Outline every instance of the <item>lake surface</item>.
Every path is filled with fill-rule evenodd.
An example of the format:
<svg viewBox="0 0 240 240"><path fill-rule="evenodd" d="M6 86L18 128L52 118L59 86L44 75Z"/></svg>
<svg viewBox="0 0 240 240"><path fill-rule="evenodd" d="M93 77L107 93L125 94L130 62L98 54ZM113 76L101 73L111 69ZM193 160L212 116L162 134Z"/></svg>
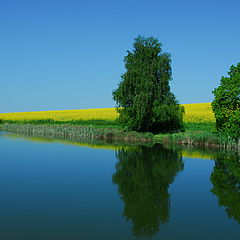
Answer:
<svg viewBox="0 0 240 240"><path fill-rule="evenodd" d="M113 240L144 239L160 239L169 240L182 239L186 240L191 239L198 240L202 239L235 240L240 240L240 166L238 154L227 155L222 153L202 155L198 153L167 149L158 144L150 147L144 146L86 146L86 144L70 143L39 139L30 139L11 134L0 132L0 239L7 240L62 240L73 240L77 239L88 240L109 239Z"/></svg>

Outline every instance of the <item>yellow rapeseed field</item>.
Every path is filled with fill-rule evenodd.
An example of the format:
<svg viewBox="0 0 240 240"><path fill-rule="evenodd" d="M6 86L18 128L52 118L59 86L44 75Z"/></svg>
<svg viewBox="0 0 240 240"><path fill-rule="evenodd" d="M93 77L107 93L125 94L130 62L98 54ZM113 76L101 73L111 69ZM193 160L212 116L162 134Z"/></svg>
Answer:
<svg viewBox="0 0 240 240"><path fill-rule="evenodd" d="M56 121L66 121L89 120L112 120L116 119L117 115L115 108L97 108L95 109L90 109L72 110L50 111L23 112L11 113L0 113L0 120L28 121L31 120L43 120L50 119ZM211 107L211 103L200 103L196 104L182 104L185 108L185 112L184 121L187 122L214 122L214 116Z"/></svg>
<svg viewBox="0 0 240 240"><path fill-rule="evenodd" d="M98 108L96 109L92 109L70 110L48 111L25 112L11 113L0 113L0 120L18 120L22 121L27 120L42 120L51 119L55 121L66 121L87 120L97 119L104 120L114 120L117 116L117 112L116 114L115 108Z"/></svg>
<svg viewBox="0 0 240 240"><path fill-rule="evenodd" d="M195 103L193 104L183 104L185 111L184 122L214 122L215 120L213 112L212 113L211 103Z"/></svg>

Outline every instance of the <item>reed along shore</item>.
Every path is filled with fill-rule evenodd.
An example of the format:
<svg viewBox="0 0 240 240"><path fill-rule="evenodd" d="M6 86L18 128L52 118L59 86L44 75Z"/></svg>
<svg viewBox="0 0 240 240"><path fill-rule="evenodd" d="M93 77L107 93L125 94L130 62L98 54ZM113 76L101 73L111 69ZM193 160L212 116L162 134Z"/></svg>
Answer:
<svg viewBox="0 0 240 240"><path fill-rule="evenodd" d="M17 124L8 124L0 124L0 131L6 131L11 132L19 134L25 134L31 136L47 137L58 138L62 138L69 139L77 141L90 140L88 141L97 140L102 140L107 142L112 141L138 142L153 142L154 135L150 133L140 133L132 131L127 131L116 128L104 127L89 126L53 125L49 125L43 124L45 125Z"/></svg>
<svg viewBox="0 0 240 240"><path fill-rule="evenodd" d="M158 134L154 135L151 133L141 133L133 131L129 131L113 126L85 125L71 125L63 124L65 125L53 124L18 124L2 123L0 126L0 130L20 134L31 136L71 140L80 142L83 141L99 141L108 142L119 141L127 143L152 143L171 144L180 145L188 147L215 148L240 151L240 140L231 139L226 135L209 131L189 130L189 129L184 132L167 134ZM202 127L206 128L206 126L202 126Z"/></svg>

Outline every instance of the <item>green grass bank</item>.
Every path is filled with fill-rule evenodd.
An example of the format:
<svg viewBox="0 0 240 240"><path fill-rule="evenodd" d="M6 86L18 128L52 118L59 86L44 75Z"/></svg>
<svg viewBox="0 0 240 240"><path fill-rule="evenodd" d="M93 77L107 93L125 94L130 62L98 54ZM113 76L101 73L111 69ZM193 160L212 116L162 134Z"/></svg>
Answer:
<svg viewBox="0 0 240 240"><path fill-rule="evenodd" d="M240 150L240 142L233 139L224 134L216 133L214 130L214 122L189 123L185 123L185 132L163 134L141 133L129 131L118 125L116 121L95 120L62 122L60 122L49 120L32 120L30 121L5 121L0 123L0 130L33 136L39 136L66 139L77 141L90 140L88 141L99 140L109 142L117 141L130 142L156 142L164 144L173 144L191 147L219 148L229 150Z"/></svg>

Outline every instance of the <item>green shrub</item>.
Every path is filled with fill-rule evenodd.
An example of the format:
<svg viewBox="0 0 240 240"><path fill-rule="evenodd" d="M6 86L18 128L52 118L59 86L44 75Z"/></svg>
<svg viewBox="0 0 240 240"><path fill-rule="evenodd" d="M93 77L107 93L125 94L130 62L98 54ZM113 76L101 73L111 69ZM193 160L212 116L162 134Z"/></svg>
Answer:
<svg viewBox="0 0 240 240"><path fill-rule="evenodd" d="M221 79L220 86L213 91L215 97L212 103L212 107L216 120L216 130L220 132L224 132L233 138L238 139L240 135L240 63L238 63L237 66L231 65L229 73L229 77L222 77Z"/></svg>

